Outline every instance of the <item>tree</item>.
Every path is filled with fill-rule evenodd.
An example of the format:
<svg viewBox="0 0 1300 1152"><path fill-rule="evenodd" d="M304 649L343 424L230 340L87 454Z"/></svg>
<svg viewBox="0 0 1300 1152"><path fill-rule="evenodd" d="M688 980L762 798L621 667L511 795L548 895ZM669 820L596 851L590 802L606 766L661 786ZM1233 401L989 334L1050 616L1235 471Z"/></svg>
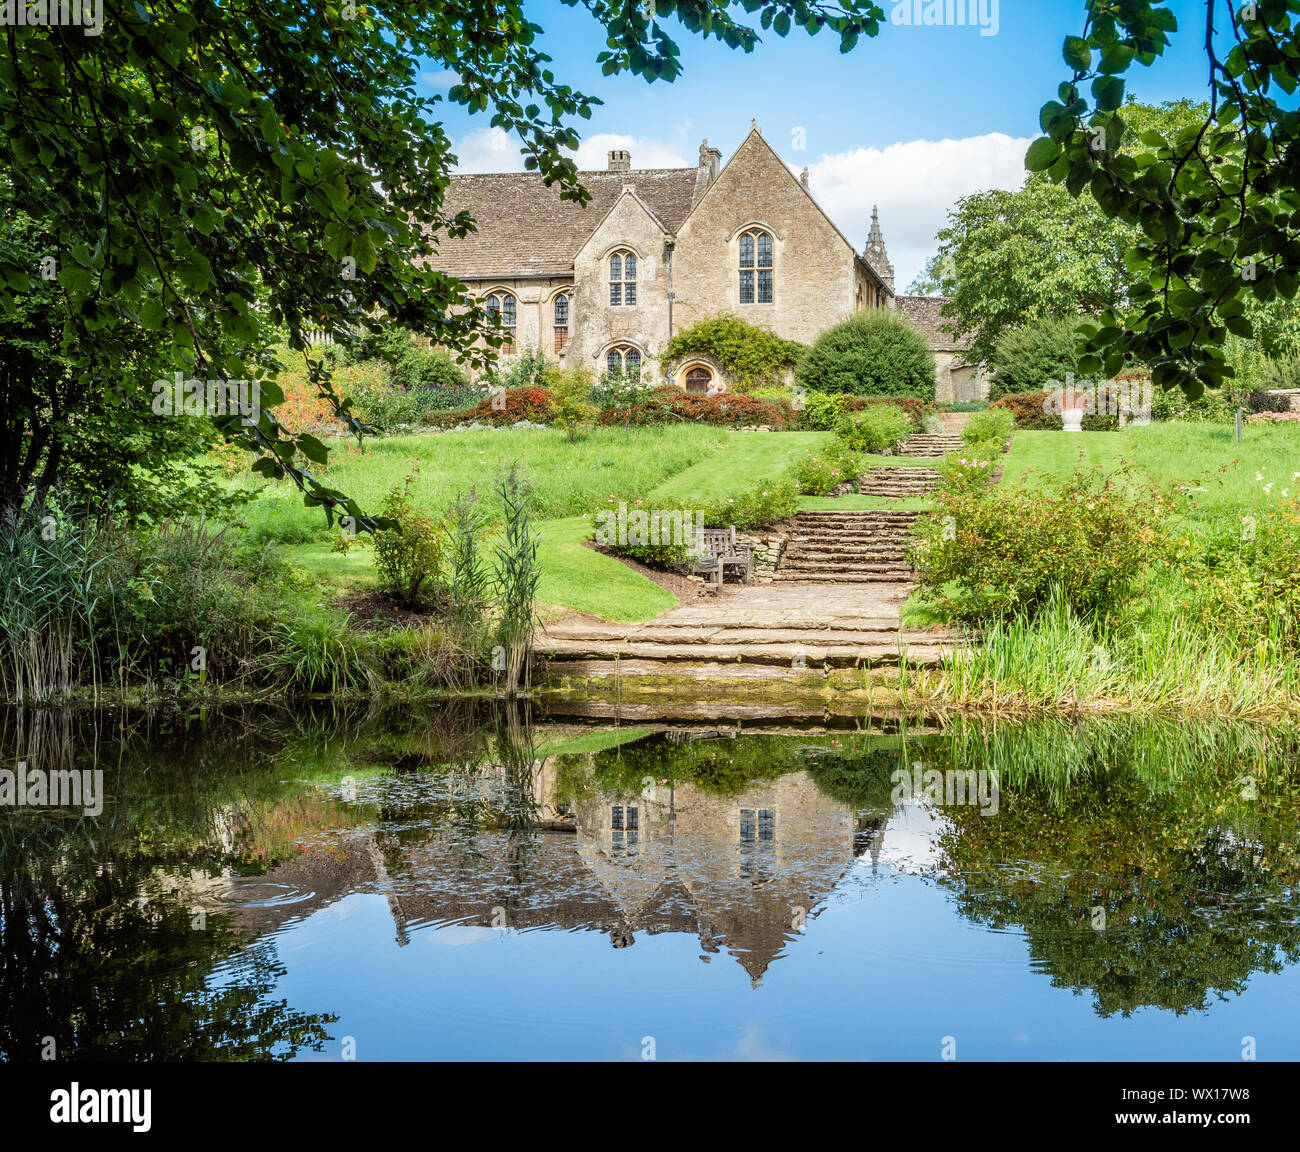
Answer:
<svg viewBox="0 0 1300 1152"><path fill-rule="evenodd" d="M1076 316L1033 323L1004 332L997 341L991 361L994 377L989 393L989 400L995 400L1004 395L1047 390L1064 385L1069 374L1078 374L1078 338L1081 321Z"/></svg>
<svg viewBox="0 0 1300 1152"><path fill-rule="evenodd" d="M1121 307L1127 282L1125 255L1137 240L1137 230L1125 221L1109 219L1089 196L1075 196L1040 174L1030 174L1018 191L988 190L961 199L938 234L939 252L930 262L921 286L952 298L942 313L956 335L969 337L972 358L990 360L1000 335L1010 329L1034 322ZM1193 121L1206 106L1182 100L1153 107L1130 103L1125 110L1132 124L1173 129ZM1121 147L1132 150L1141 146L1135 129L1130 129Z"/></svg>
<svg viewBox="0 0 1300 1152"><path fill-rule="evenodd" d="M1209 106L1195 123L1170 130L1147 126L1138 132L1142 150L1135 155L1120 146L1134 126L1124 101L1126 71L1135 63L1148 67L1163 55L1179 25L1173 13L1155 0L1088 1L1082 34L1065 37L1062 55L1072 74L1039 113L1043 135L1030 146L1025 165L1077 197L1086 190L1107 217L1137 230L1137 242L1127 255L1123 305L1105 309L1093 328L1084 370L1114 375L1133 360L1150 364L1156 385L1182 388L1192 397L1232 376L1224 348L1229 333L1248 339L1255 336L1246 301L1295 298L1300 279L1300 122L1291 100L1300 79L1300 34L1293 16L1300 8L1296 0L1261 0L1243 5L1221 5L1205 0L1200 27L1210 92Z"/></svg>
<svg viewBox="0 0 1300 1152"><path fill-rule="evenodd" d="M586 201L569 151L579 144L573 120L589 117L594 102L556 79L520 0L381 0L362 6L343 0L316 5L263 0L253 10L201 0L104 1L102 35L86 36L79 27L4 28L8 50L0 54L0 165L12 183L15 209L41 221L51 239L63 320L58 348L83 391L97 401L111 386L135 395L152 380L121 375L120 348L141 331L162 337L170 364L187 377L257 381L263 390L260 414L251 427L224 416L218 423L226 436L257 454L256 470L297 482L309 504L352 515L363 529L376 526L348 496L319 484L307 466L327 460L326 448L308 434L289 434L275 420L272 348L282 327L292 349L305 351L307 331L402 324L453 350L469 349L485 331L492 348L505 339L460 282L435 270L439 240L473 228L467 213L445 214L442 199L455 158L437 115L440 98L417 95L418 72L431 59L460 76L446 96L521 139L527 163L570 200ZM674 15L687 30L750 51L760 37L720 0L662 0L654 6L583 0L608 33L602 71L670 80L680 73L679 50L660 22ZM862 34L875 35L884 13L872 0L746 0L764 30L832 29L846 52ZM41 271L6 251L0 255L0 304L11 310L36 287ZM309 360L312 378L345 423L356 422L319 361Z"/></svg>
<svg viewBox="0 0 1300 1152"><path fill-rule="evenodd" d="M211 472L196 461L218 439L209 421L181 416L173 420L152 419L148 400L115 387L112 378L96 389L76 372L74 360L60 351L67 301L55 282L38 278L0 319L0 517L19 509L29 491L38 506L57 485L63 505L127 521L172 515L168 500L183 493L189 506L201 511L213 497L212 489L195 484ZM47 229L26 213L15 210L7 188L0 187L0 257L37 269L56 247ZM117 368L115 378L153 379L167 370L160 337L138 328L121 332L111 345Z"/></svg>
<svg viewBox="0 0 1300 1152"><path fill-rule="evenodd" d="M914 396L933 400L936 386L934 357L924 337L901 317L891 311L869 311L857 313L845 321L821 334L801 360L797 372L799 383L813 391L832 394L845 393L866 396Z"/></svg>

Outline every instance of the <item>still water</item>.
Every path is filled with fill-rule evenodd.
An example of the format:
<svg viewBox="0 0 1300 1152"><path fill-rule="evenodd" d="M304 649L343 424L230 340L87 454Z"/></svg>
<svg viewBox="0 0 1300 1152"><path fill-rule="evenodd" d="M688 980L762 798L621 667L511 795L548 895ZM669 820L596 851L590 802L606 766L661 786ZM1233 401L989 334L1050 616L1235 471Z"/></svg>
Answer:
<svg viewBox="0 0 1300 1152"><path fill-rule="evenodd" d="M102 771L103 812L11 804L0 809L0 1058L35 1061L52 1041L62 1059L769 1059L1040 1060L1240 1059L1245 1045L1261 1060L1300 1059L1300 904L1300 732L1248 724L856 722L848 728L616 726L458 705L434 711L236 711L187 716L0 714L2 766L12 772Z"/></svg>

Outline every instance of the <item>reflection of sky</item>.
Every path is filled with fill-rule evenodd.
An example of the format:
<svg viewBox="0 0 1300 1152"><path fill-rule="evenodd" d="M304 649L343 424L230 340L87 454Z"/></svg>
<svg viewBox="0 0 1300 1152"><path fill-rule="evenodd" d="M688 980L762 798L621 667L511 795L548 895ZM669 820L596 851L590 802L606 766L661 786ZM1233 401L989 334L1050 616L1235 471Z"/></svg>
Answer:
<svg viewBox="0 0 1300 1152"><path fill-rule="evenodd" d="M694 935L638 933L633 947L613 949L605 933L555 930L506 931L457 925L416 929L406 947L398 947L387 902L382 895L354 894L281 929L276 945L287 970L275 993L300 1010L338 1014L326 1051L306 1059L337 1059L341 1036L355 1037L357 1059L638 1059L651 1042L658 1060L937 1059L944 1036L956 1038L959 1059L1239 1059L1241 1036L1256 1036L1261 1059L1297 1059L1300 1045L1292 1024L1300 998L1300 971L1252 976L1245 994L1186 1017L1151 1009L1103 1020L1094 1014L1090 995L1059 988L1030 962L1021 931L992 931L957 915L946 892L927 876L881 866L876 878L854 868L837 893L767 971L759 988L725 951L705 958ZM900 822L895 850L914 865L921 857L920 809Z"/></svg>
<svg viewBox="0 0 1300 1152"><path fill-rule="evenodd" d="M910 801L896 808L889 818L878 859L882 866L887 864L896 871L914 874L933 870L938 864L937 837L950 828L950 822L941 812L918 801ZM871 864L869 857L859 857L858 864Z"/></svg>

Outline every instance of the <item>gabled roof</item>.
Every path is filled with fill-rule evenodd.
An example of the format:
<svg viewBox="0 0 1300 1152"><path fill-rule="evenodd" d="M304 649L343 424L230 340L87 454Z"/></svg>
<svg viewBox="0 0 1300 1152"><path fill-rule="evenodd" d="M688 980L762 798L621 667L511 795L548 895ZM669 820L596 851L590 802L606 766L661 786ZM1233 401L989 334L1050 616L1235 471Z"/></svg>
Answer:
<svg viewBox="0 0 1300 1152"><path fill-rule="evenodd" d="M475 218L478 230L459 240L442 236L434 262L440 270L461 278L488 279L569 274L576 255L614 205L626 185L633 185L639 198L669 234L674 233L691 210L698 169L692 168L581 172L578 180L592 195L586 207L560 199L558 186L547 187L538 173L520 173L452 175L443 206L448 214L466 210Z"/></svg>
<svg viewBox="0 0 1300 1152"><path fill-rule="evenodd" d="M863 268L882 287L889 289L880 274L846 236L836 223L812 195L810 190L795 175L763 135L755 122L745 139L723 166L718 176L698 200L696 206L704 201L722 182L728 168L749 144L755 140L768 152L776 164L804 195L809 203L842 240L855 259L855 263ZM691 213L696 209L692 206Z"/></svg>

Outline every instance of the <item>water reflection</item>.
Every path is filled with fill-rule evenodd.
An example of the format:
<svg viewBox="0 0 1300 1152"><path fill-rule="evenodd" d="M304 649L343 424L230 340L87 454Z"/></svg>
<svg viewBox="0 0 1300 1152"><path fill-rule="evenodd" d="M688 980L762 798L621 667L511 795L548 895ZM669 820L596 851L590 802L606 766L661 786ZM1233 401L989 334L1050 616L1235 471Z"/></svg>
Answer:
<svg viewBox="0 0 1300 1152"><path fill-rule="evenodd" d="M464 703L427 713L344 710L180 716L0 713L4 762L103 769L109 801L98 820L59 810L0 811L0 1057L37 1060L50 1036L64 1058L178 1059L284 1057L322 1051L334 1037L335 1004L308 1003L286 991L284 941L310 921L339 946L403 950L432 933L507 940L545 931L604 938L608 965L648 941L692 939L703 964L740 965L747 988L760 992L787 958L811 947L914 946L908 907L882 913L878 886L911 878L945 894L948 920L1024 939L1016 986L1027 998L1038 980L1086 994L1100 1019L1150 1006L1183 1015L1244 994L1253 975L1284 972L1300 958L1297 885L1300 741L1291 729L1239 725L1041 724L1015 726L888 724L851 732L597 729ZM898 798L898 778L923 769L993 774L1001 791L995 815L977 806ZM358 943L345 919L318 922L318 914L359 897L381 897L389 929ZM835 1004L849 989L818 984L796 965L804 994ZM855 926L847 941L820 927L826 917ZM403 1027L402 1006L391 1005L391 1028Z"/></svg>

